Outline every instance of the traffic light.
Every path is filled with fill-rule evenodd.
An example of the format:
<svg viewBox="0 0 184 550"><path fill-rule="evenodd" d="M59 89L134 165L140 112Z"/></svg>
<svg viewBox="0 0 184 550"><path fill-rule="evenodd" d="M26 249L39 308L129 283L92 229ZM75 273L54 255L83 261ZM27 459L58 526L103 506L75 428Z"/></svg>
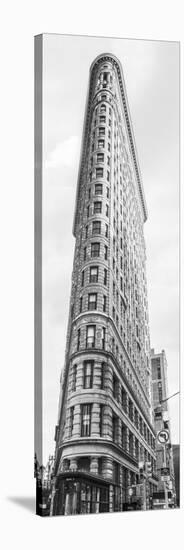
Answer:
<svg viewBox="0 0 184 550"><path fill-rule="evenodd" d="M152 475L152 465L151 461L147 461L146 464L146 475L147 477L151 477Z"/></svg>
<svg viewBox="0 0 184 550"><path fill-rule="evenodd" d="M144 480L145 466L144 462L142 461L143 462L139 462L139 481L142 482Z"/></svg>

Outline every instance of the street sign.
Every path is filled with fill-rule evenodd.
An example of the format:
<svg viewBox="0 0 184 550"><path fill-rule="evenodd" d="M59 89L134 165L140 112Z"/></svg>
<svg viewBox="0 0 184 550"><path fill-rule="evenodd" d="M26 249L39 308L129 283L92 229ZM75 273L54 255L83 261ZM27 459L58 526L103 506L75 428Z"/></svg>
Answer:
<svg viewBox="0 0 184 550"><path fill-rule="evenodd" d="M165 445L169 442L169 434L168 430L164 429L160 430L157 434L157 438L160 444Z"/></svg>

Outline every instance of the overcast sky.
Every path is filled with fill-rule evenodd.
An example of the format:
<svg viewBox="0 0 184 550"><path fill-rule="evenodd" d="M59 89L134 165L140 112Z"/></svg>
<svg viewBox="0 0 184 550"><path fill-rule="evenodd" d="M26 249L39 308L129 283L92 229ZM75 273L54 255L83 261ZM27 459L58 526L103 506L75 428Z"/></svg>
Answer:
<svg viewBox="0 0 184 550"><path fill-rule="evenodd" d="M168 365L169 395L179 390L179 47L178 43L65 36L44 34L43 105L43 242L43 462L46 462L49 454L54 452L54 429L57 422L60 374L64 364L64 359L74 247L74 239L72 229L82 130L90 65L96 56L105 52L115 54L121 62L123 69L148 211L148 219L145 225L145 233L147 256L147 274L151 346L158 352L165 348ZM169 401L172 435L172 442L179 442L179 401L178 396Z"/></svg>

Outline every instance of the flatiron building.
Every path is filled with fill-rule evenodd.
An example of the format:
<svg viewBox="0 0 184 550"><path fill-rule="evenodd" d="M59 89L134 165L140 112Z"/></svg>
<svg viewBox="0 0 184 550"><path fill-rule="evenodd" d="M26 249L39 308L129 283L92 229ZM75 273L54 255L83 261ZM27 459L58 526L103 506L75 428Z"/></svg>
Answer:
<svg viewBox="0 0 184 550"><path fill-rule="evenodd" d="M98 56L91 65L84 122L73 229L75 243L65 362L62 374L58 422L56 428L56 454L51 511L53 515L107 512L126 510L130 500L136 505L138 499L135 488L139 483L139 465L141 461L151 463L151 475L149 479L149 495L156 489L155 433L152 422L150 349L146 273L146 255L144 235L144 224L147 218L147 211L122 68L117 58L109 53Z"/></svg>

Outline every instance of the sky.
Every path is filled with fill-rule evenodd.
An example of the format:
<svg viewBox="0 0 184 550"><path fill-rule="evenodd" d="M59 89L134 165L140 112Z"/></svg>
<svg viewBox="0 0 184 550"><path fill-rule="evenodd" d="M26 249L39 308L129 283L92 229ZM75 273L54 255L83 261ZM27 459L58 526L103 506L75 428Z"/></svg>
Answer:
<svg viewBox="0 0 184 550"><path fill-rule="evenodd" d="M147 272L149 319L151 346L157 352L165 349L168 365L168 376L169 396L179 390L179 44L175 42L166 42L139 40L68 36L46 34L44 38L43 61L43 283L42 287L43 309L43 334L42 338L43 350L43 464L47 462L48 456L55 451L54 432L57 421L61 371L64 365L64 359L75 239L72 234L73 220L81 141L90 65L97 55L106 52L116 55L122 64L143 184L148 210L148 219L144 225L147 257ZM169 401L172 442L176 444L179 440L179 400L177 395Z"/></svg>

